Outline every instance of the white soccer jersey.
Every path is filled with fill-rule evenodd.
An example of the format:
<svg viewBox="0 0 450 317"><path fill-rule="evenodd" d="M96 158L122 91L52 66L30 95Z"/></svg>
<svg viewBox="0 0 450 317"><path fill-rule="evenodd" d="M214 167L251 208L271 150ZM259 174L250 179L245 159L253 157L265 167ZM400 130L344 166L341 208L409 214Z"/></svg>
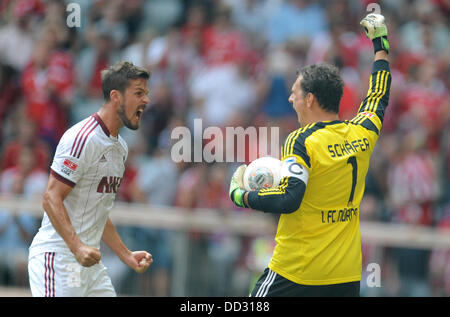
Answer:
<svg viewBox="0 0 450 317"><path fill-rule="evenodd" d="M94 114L73 126L65 132L58 144L50 172L55 177L73 188L64 201L64 204L73 227L82 242L87 245L99 248L103 231L124 173L128 150L126 143L119 135L117 138L112 136L98 114ZM30 247L29 257L44 252L70 252L65 242L54 228L48 216L45 212L41 226Z"/></svg>

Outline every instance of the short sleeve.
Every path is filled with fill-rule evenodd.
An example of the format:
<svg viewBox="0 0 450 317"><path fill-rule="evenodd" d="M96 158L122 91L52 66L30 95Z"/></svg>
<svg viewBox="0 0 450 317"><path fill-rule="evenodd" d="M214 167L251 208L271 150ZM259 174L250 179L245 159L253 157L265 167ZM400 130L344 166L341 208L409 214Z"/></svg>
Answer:
<svg viewBox="0 0 450 317"><path fill-rule="evenodd" d="M82 151L81 153L76 151L81 145L76 135L74 135L68 131L62 137L57 147L51 167L51 174L59 180L73 188L83 175L84 172L89 163L87 160L86 150ZM85 147L84 143L82 147Z"/></svg>

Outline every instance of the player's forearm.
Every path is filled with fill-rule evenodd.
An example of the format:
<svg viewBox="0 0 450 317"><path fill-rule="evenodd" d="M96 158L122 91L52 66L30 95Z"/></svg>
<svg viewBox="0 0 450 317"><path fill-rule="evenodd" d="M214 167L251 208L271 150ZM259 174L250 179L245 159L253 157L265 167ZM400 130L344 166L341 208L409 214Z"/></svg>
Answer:
<svg viewBox="0 0 450 317"><path fill-rule="evenodd" d="M385 109L387 108L389 99L390 91L391 78L389 61L387 59L387 53L383 51L380 51L375 54L375 59L372 66L372 71L369 82L369 87L368 92L361 104L358 113L367 112L375 112L383 123Z"/></svg>
<svg viewBox="0 0 450 317"><path fill-rule="evenodd" d="M112 249L114 253L118 256L120 260L126 264L126 259L132 252L126 247L116 229L114 225L108 217L103 233L102 239L105 244Z"/></svg>
<svg viewBox="0 0 450 317"><path fill-rule="evenodd" d="M52 193L46 192L44 195L43 203L42 205L50 220L53 226L58 233L63 239L67 245L71 252L75 254L77 249L82 245L82 243L72 225L66 209L64 205L62 200L54 196Z"/></svg>
<svg viewBox="0 0 450 317"><path fill-rule="evenodd" d="M271 191L248 192L244 197L244 201L246 205L253 209L265 212L281 214L284 213L291 213L299 209L306 187L303 181L293 178L289 178L285 183L282 183Z"/></svg>

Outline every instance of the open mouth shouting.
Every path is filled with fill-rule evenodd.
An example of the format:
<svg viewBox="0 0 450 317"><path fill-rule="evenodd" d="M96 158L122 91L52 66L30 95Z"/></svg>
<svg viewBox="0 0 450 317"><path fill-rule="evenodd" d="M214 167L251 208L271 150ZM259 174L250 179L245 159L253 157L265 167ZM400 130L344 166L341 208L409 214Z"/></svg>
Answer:
<svg viewBox="0 0 450 317"><path fill-rule="evenodd" d="M143 114L146 107L146 105L143 105L139 107L135 113L135 115L138 121L140 120Z"/></svg>

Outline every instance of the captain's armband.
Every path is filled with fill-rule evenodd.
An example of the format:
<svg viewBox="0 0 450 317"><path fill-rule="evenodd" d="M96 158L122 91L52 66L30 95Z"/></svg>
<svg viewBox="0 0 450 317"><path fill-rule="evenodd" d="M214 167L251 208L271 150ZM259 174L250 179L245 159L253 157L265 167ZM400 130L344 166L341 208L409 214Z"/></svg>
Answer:
<svg viewBox="0 0 450 317"><path fill-rule="evenodd" d="M309 176L309 173L307 169L303 165L298 162L296 157L295 156L291 156L284 159L282 163L281 172L281 180L285 177L291 177L299 179L304 182L305 186L307 184Z"/></svg>

